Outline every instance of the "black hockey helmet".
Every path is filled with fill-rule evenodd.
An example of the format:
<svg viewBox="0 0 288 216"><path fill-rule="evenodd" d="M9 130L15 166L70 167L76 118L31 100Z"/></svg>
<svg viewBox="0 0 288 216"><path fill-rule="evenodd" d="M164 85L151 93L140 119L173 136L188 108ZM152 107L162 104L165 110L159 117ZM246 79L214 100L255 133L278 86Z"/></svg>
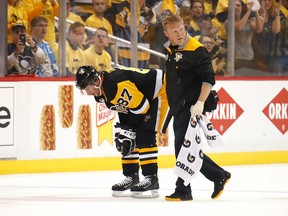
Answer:
<svg viewBox="0 0 288 216"><path fill-rule="evenodd" d="M85 89L88 85L95 85L97 78L101 80L101 73L97 71L96 70L94 67L89 65L90 66L83 66L79 67L76 73L76 87L80 89L81 90Z"/></svg>

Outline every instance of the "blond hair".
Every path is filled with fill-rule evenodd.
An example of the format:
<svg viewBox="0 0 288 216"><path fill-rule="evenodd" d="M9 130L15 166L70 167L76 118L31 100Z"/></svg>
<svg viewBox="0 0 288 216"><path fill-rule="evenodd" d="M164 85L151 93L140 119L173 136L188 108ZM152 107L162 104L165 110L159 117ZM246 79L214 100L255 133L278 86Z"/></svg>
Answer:
<svg viewBox="0 0 288 216"><path fill-rule="evenodd" d="M177 23L179 22L183 24L184 26L184 22L181 16L172 14L171 15L164 18L162 22L163 29L166 30L166 26L171 23Z"/></svg>

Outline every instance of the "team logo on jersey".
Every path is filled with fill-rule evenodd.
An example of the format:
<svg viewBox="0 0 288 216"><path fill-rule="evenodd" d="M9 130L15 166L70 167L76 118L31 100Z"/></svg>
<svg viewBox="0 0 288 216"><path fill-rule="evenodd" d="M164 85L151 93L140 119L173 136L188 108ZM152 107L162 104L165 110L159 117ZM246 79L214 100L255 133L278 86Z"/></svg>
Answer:
<svg viewBox="0 0 288 216"><path fill-rule="evenodd" d="M146 115L144 119L144 122L146 122L150 120L151 119L151 115Z"/></svg>
<svg viewBox="0 0 288 216"><path fill-rule="evenodd" d="M128 114L128 108L120 104L116 104L116 105L110 107L110 109L116 111L120 113Z"/></svg>
<svg viewBox="0 0 288 216"><path fill-rule="evenodd" d="M79 75L80 73L81 75L85 73L85 71L82 67L79 71Z"/></svg>
<svg viewBox="0 0 288 216"><path fill-rule="evenodd" d="M175 61L177 62L183 58L183 57L182 53L177 52L176 54L175 52Z"/></svg>

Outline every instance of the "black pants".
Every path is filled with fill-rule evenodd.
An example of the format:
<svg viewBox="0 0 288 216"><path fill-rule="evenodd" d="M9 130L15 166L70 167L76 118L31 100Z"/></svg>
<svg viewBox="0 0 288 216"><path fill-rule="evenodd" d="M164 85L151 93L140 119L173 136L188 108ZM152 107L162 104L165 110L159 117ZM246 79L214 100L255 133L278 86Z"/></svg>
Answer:
<svg viewBox="0 0 288 216"><path fill-rule="evenodd" d="M184 140L185 136L188 126L189 121L191 116L190 112L190 108L186 108L181 112L178 115L174 116L173 128L174 130L175 141L174 146L175 144L175 155L177 159L177 157L179 153ZM205 177L211 181L221 181L223 176L225 172L225 170L219 166L205 154L204 154L202 167L201 167L200 171ZM190 184L187 186L184 185L184 182L179 176L176 182L176 190L183 193L191 193L191 188Z"/></svg>
<svg viewBox="0 0 288 216"><path fill-rule="evenodd" d="M122 158L122 167L124 176L130 176L134 174L139 172L139 168L141 167L143 177L144 176L158 174L158 147L156 143L156 137L157 125L162 123L166 120L164 119L160 123L159 119L161 119L161 112L164 117L163 112L165 114L167 111L161 102L160 104L158 99L154 99L150 104L150 108L144 118L136 118L140 115L136 115L129 119L130 124L133 120L136 131L136 149L129 155Z"/></svg>

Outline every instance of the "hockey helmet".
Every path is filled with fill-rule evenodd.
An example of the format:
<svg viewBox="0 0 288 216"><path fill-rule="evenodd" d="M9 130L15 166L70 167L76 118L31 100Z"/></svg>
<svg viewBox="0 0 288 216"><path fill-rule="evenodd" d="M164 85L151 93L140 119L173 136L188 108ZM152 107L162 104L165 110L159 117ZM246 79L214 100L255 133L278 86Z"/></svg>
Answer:
<svg viewBox="0 0 288 216"><path fill-rule="evenodd" d="M90 66L83 66L79 67L76 73L76 87L80 89L81 90L85 89L88 85L93 85L97 87L100 87L101 85L101 73L98 72L94 67L89 65ZM98 86L96 86L96 82L98 78L100 81L100 85Z"/></svg>

